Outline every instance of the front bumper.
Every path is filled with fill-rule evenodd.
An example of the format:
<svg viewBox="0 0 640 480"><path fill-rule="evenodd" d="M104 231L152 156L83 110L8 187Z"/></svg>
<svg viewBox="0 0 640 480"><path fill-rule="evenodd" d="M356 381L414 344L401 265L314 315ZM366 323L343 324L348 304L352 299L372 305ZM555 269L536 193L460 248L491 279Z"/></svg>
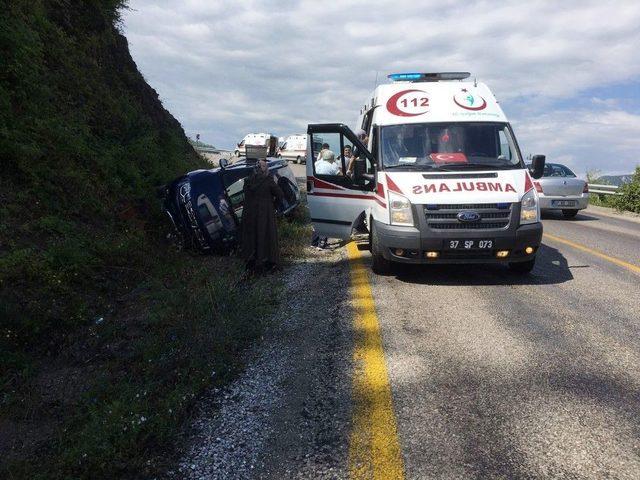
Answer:
<svg viewBox="0 0 640 480"><path fill-rule="evenodd" d="M439 232L436 236L428 232L422 233L419 228L394 226L374 221L374 226L384 258L396 262L422 264L457 264L480 263L510 263L527 261L533 259L541 243L543 228L540 222L502 230ZM494 240L494 247L491 251L475 252L447 252L444 248L444 243L447 238L466 239L475 239L490 238ZM440 257L432 259L424 257L426 251L437 251ZM497 250L509 250L509 255L504 258L497 258L495 254ZM530 254L525 254L524 249L529 245L535 250ZM394 252L397 248L405 251L404 255L398 256Z"/></svg>
<svg viewBox="0 0 640 480"><path fill-rule="evenodd" d="M539 194L539 199L540 209L543 210L557 209L558 210L562 209L579 210L587 208L590 194L586 193L579 196L547 196L543 194ZM554 205L554 201L575 201L575 206L560 206Z"/></svg>

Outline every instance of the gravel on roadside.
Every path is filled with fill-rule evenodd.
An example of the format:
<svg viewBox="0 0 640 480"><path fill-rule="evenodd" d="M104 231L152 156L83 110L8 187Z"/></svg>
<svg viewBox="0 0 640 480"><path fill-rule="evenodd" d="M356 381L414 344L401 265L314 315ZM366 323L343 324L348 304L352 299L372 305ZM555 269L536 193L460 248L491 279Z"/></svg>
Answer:
<svg viewBox="0 0 640 480"><path fill-rule="evenodd" d="M226 389L209 392L198 406L178 467L167 474L169 478L207 479L284 478L346 478L349 427L351 411L351 371L352 333L349 288L349 267L343 248L320 251L308 248L305 257L283 270L285 286L284 300L269 326L262 342L246 353L247 367L243 374Z"/></svg>

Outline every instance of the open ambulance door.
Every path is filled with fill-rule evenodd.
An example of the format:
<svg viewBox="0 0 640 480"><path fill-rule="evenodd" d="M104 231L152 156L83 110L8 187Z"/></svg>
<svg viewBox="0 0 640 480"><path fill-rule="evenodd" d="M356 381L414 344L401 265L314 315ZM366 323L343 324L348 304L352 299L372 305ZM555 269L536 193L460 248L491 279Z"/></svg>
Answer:
<svg viewBox="0 0 640 480"><path fill-rule="evenodd" d="M362 212L367 212L375 198L374 194L375 186L375 158L349 128L342 124L312 124L307 127L309 156L307 163L307 187L308 203L314 228L318 235L348 240ZM335 166L323 169L318 163L318 157L323 149L328 149L335 155ZM345 149L350 149L358 159L351 166L353 171L349 171L349 158L345 156Z"/></svg>

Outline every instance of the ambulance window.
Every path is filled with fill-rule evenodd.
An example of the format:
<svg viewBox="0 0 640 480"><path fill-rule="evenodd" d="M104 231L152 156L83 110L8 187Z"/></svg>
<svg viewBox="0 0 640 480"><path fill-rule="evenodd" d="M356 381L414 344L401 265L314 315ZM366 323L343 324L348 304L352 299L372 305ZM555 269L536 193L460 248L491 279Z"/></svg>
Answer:
<svg viewBox="0 0 640 480"><path fill-rule="evenodd" d="M373 109L371 109L364 115L361 127L365 132L370 132L371 125L373 116Z"/></svg>
<svg viewBox="0 0 640 480"><path fill-rule="evenodd" d="M511 160L512 156L509 139L507 137L505 130L502 129L498 130L499 134L499 157L502 157L507 160Z"/></svg>
<svg viewBox="0 0 640 480"><path fill-rule="evenodd" d="M375 127L372 132L372 144L371 142L372 147L371 151L373 154L375 161L378 162L378 157L379 129ZM374 173L374 166L371 162L367 162L367 173Z"/></svg>
<svg viewBox="0 0 640 480"><path fill-rule="evenodd" d="M319 134L314 134L312 143L313 149L312 155L314 160L314 171L316 175L327 176L342 177L345 170L344 160L342 153L343 145L347 145L340 133L323 133Z"/></svg>

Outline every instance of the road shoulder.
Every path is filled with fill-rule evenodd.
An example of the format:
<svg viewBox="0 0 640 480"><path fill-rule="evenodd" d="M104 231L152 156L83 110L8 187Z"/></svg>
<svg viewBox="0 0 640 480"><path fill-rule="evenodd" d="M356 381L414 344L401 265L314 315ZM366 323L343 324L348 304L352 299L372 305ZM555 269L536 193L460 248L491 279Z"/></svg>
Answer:
<svg viewBox="0 0 640 480"><path fill-rule="evenodd" d="M632 212L623 211L619 211L613 208L607 207L598 206L589 204L587 209L583 210L584 213L604 216L609 217L618 218L626 220L640 224L640 215Z"/></svg>
<svg viewBox="0 0 640 480"><path fill-rule="evenodd" d="M285 275L285 298L260 344L246 354L248 366L243 374L224 391L212 391L203 400L197 410L187 440L187 447L176 470L168 475L172 478L341 478L346 476L351 405L351 352L353 347L349 293L349 269L343 249L318 252L307 249L307 256L289 267Z"/></svg>

